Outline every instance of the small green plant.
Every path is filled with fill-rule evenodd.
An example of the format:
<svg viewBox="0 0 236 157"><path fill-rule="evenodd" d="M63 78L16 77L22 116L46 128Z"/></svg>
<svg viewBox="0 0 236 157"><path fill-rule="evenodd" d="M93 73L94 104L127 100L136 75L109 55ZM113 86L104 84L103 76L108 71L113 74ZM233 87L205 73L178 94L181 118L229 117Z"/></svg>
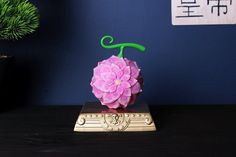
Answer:
<svg viewBox="0 0 236 157"><path fill-rule="evenodd" d="M39 24L39 16L37 8L27 0L0 0L0 39L3 40L17 40L22 37L33 32L38 28Z"/></svg>

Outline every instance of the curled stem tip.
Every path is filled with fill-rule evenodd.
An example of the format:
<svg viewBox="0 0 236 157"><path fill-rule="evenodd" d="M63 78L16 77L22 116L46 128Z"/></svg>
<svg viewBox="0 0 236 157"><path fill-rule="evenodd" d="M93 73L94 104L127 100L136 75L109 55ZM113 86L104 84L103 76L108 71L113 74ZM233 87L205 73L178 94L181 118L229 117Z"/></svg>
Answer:
<svg viewBox="0 0 236 157"><path fill-rule="evenodd" d="M124 43L116 44L112 44L114 40L112 36L107 36L109 35L102 37L100 43L102 47L108 49L112 49L119 48L120 50L119 55L118 53L118 57L123 58L124 58L124 48L127 48L128 47L137 49L142 52L146 51L145 50L145 47L142 45L135 43ZM103 42L106 40L110 40L108 41L109 45L107 45Z"/></svg>

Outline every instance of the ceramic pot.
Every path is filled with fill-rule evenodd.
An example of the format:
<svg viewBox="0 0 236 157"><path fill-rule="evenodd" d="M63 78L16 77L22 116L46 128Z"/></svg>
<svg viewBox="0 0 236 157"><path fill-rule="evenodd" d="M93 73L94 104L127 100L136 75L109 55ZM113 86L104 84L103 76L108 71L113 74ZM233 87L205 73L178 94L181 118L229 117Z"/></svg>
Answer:
<svg viewBox="0 0 236 157"><path fill-rule="evenodd" d="M12 65L13 61L13 57L11 57L4 55L0 55L0 104L5 101L6 97L8 94L8 89L9 79L11 72Z"/></svg>

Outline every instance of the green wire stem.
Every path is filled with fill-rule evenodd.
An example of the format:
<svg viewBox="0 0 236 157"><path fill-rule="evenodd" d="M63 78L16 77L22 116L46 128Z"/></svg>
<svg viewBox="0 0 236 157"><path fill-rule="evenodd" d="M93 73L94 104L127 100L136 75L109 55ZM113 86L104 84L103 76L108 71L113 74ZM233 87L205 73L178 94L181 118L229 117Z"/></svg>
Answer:
<svg viewBox="0 0 236 157"><path fill-rule="evenodd" d="M135 48L142 52L146 51L145 50L145 47L139 44L135 43L124 43L116 44L112 44L114 40L112 36L107 36L109 35L102 37L100 43L103 48L108 49L112 49L119 48L120 50L119 55L118 53L118 57L123 58L124 58L124 48L128 47L133 48ZM111 45L107 45L103 42L106 40L109 39L109 42L107 42Z"/></svg>

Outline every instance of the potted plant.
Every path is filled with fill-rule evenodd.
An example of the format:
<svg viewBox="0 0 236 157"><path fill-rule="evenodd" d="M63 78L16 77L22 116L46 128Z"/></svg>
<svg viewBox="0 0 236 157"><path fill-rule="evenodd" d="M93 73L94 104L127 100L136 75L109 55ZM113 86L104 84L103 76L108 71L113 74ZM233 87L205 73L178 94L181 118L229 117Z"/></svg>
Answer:
<svg viewBox="0 0 236 157"><path fill-rule="evenodd" d="M12 40L14 41L19 39L27 35L32 33L38 28L39 24L39 16L38 9L31 3L27 0L0 0L0 40L8 40L6 41ZM4 97L6 86L4 82L5 79L6 81L7 76L6 72L13 57L10 56L6 53L3 54L0 48L0 97Z"/></svg>

